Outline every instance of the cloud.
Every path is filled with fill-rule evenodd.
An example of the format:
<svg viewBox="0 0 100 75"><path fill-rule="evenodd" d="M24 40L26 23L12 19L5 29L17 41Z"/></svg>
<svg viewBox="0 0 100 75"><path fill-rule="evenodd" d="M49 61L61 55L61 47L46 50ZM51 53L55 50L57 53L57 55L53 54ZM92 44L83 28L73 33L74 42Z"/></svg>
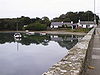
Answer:
<svg viewBox="0 0 100 75"><path fill-rule="evenodd" d="M85 11L89 10L93 11L93 0L0 0L0 11L1 9L0 13L0 17L12 17L16 16L15 17L19 16L26 15L30 17L32 17L39 16L39 17L47 15L48 16L51 18L52 18L56 16L60 16L58 15L63 14L69 11ZM96 11L99 12L100 8L99 4L100 2L99 0L96 0L96 5L97 3L96 7Z"/></svg>

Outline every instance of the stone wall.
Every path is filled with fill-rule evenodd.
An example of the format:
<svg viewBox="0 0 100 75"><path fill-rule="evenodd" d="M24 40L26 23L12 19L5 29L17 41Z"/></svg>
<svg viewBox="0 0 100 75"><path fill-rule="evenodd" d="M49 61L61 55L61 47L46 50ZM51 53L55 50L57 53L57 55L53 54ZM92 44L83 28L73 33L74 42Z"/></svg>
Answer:
<svg viewBox="0 0 100 75"><path fill-rule="evenodd" d="M86 61L87 51L88 53L89 44L91 40L94 33L94 28L89 32L88 32L86 36L84 36L82 40L77 43L71 50L70 49L67 56L66 56L60 61L55 64L50 68L49 67L49 71L42 74L43 75L79 75L83 72L84 68L83 70L85 59Z"/></svg>

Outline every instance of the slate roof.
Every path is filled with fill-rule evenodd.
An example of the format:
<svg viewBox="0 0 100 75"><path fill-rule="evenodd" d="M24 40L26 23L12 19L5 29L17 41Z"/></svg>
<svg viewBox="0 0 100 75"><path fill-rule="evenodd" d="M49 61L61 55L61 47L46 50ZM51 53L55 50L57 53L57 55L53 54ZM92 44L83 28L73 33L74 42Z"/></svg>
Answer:
<svg viewBox="0 0 100 75"><path fill-rule="evenodd" d="M62 24L70 26L73 25L69 22L65 22Z"/></svg>
<svg viewBox="0 0 100 75"><path fill-rule="evenodd" d="M100 24L100 20L98 20L99 25Z"/></svg>
<svg viewBox="0 0 100 75"><path fill-rule="evenodd" d="M78 24L76 23L72 24L71 22L63 22L65 23L61 22L51 22L51 25L54 26L63 26L61 25L73 26L71 25L75 26Z"/></svg>
<svg viewBox="0 0 100 75"><path fill-rule="evenodd" d="M94 24L94 21L80 21L80 24Z"/></svg>
<svg viewBox="0 0 100 75"><path fill-rule="evenodd" d="M71 25L76 26L79 24L75 23Z"/></svg>
<svg viewBox="0 0 100 75"><path fill-rule="evenodd" d="M64 24L61 22L52 22L51 25L54 26L62 26Z"/></svg>
<svg viewBox="0 0 100 75"><path fill-rule="evenodd" d="M62 24L72 24L69 22L65 22Z"/></svg>

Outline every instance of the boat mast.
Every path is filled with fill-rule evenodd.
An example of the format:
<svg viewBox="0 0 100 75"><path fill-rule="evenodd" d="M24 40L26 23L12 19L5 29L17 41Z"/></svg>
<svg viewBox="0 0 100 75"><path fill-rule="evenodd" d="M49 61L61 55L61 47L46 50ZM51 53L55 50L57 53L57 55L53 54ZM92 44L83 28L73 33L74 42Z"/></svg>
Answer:
<svg viewBox="0 0 100 75"><path fill-rule="evenodd" d="M94 1L94 23L96 23L96 19L95 8L95 0Z"/></svg>
<svg viewBox="0 0 100 75"><path fill-rule="evenodd" d="M17 28L17 33L18 31L18 22L16 28L17 26L16 30Z"/></svg>

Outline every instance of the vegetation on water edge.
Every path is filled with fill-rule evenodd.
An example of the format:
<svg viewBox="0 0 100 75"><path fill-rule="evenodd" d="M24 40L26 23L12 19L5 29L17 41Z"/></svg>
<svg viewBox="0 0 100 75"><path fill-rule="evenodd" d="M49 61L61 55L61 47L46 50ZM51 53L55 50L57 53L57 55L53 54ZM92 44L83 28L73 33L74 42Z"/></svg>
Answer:
<svg viewBox="0 0 100 75"><path fill-rule="evenodd" d="M82 32L86 33L90 31L92 29L90 28L80 28L76 29L72 29L74 30L70 29L65 30L67 31L72 32Z"/></svg>
<svg viewBox="0 0 100 75"><path fill-rule="evenodd" d="M38 30L38 31L42 30L46 30L47 29L47 25L46 24L36 23L31 23L33 24L29 24L26 28L25 26L25 30Z"/></svg>
<svg viewBox="0 0 100 75"><path fill-rule="evenodd" d="M94 19L94 14L96 16L96 20L98 24L99 16L95 14L91 11L85 11L87 12L82 11L80 12L67 12L66 14L62 14L58 17L56 17L51 20L47 17L45 16L41 18L38 17L34 18L33 18L22 16L18 18L6 18L0 19L0 31L11 30L9 31L14 30L16 30L17 25L18 26L18 30L24 30L26 28L26 29L31 30L45 30L49 28L50 28L51 21L52 22L63 22L61 21L65 22L69 22L74 21L72 22L77 23L79 20L84 21L93 21ZM84 31L84 29L80 29L80 31ZM77 29L74 31L79 31ZM25 25L26 27L24 28Z"/></svg>
<svg viewBox="0 0 100 75"><path fill-rule="evenodd" d="M75 29L69 28L59 28L57 29L52 29L49 31L59 31L72 32L80 32L87 33L93 28L79 28Z"/></svg>

